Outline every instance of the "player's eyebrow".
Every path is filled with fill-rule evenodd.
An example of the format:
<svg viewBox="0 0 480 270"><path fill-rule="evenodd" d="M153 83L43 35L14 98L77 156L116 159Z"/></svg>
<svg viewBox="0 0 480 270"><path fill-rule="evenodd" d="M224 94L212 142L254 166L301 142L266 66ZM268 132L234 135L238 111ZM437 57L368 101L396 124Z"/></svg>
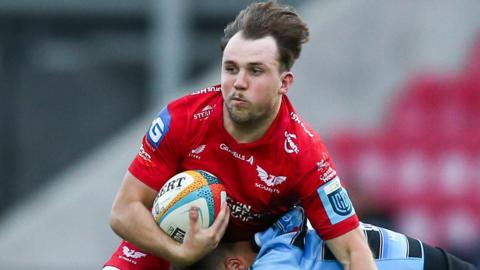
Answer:
<svg viewBox="0 0 480 270"><path fill-rule="evenodd" d="M250 63L246 64L249 66L264 66L265 64L261 62L252 62Z"/></svg>
<svg viewBox="0 0 480 270"><path fill-rule="evenodd" d="M246 66L264 66L266 65L262 62L251 62L246 64L248 65ZM238 63L232 60L227 60L222 63L227 64L239 65L238 64Z"/></svg>
<svg viewBox="0 0 480 270"><path fill-rule="evenodd" d="M233 64L233 65L237 64L237 63L231 60L227 60L222 63L227 64Z"/></svg>

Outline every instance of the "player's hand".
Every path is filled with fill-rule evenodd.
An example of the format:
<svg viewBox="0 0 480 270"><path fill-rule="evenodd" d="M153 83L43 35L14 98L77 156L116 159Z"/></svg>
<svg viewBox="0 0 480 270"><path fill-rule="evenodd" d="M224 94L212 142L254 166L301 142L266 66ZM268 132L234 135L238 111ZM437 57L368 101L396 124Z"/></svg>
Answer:
<svg viewBox="0 0 480 270"><path fill-rule="evenodd" d="M304 211L302 207L297 206L286 213L277 220L271 227L264 231L256 233L253 239L255 244L257 245L258 249L267 242L273 239L279 235L292 234L291 238L296 240L290 243L300 248L303 248L303 243L307 230L306 221L306 217Z"/></svg>
<svg viewBox="0 0 480 270"><path fill-rule="evenodd" d="M230 213L229 206L225 203L222 208L213 224L208 228L201 228L198 222L199 215L197 207L192 207L189 212L190 224L190 228L186 234L183 242L179 249L179 253L180 257L177 263L181 265L189 265L194 263L199 260L207 254L217 247L225 232L228 225Z"/></svg>
<svg viewBox="0 0 480 270"><path fill-rule="evenodd" d="M302 229L302 228L305 224L306 220L306 217L304 211L302 207L295 207L281 217L275 222L273 226L277 227L279 232L277 233L280 234L285 234L293 232L296 232Z"/></svg>

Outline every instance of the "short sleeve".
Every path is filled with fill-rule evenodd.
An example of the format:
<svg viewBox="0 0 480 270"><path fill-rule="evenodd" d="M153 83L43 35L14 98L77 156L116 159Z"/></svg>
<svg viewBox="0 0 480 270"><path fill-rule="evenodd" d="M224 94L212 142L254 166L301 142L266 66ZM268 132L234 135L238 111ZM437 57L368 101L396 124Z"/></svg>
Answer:
<svg viewBox="0 0 480 270"><path fill-rule="evenodd" d="M182 158L183 149L186 142L188 127L188 110L182 98L169 104L161 110L157 117L152 122L143 139L138 153L130 165L129 170L132 174L147 185L158 191L166 181L177 172Z"/></svg>
<svg viewBox="0 0 480 270"><path fill-rule="evenodd" d="M354 208L346 190L343 186L332 162L329 154L325 146L321 140L317 138L309 150L299 162L300 171L302 176L299 182L295 187L297 193L301 200L301 204L304 208L307 216L317 233L325 240L331 239L346 233L358 227L359 221Z"/></svg>

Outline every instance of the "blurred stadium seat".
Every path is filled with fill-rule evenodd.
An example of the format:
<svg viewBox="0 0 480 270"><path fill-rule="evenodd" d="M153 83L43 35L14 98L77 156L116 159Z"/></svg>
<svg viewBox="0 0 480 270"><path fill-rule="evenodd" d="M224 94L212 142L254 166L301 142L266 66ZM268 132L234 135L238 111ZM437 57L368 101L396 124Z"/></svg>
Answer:
<svg viewBox="0 0 480 270"><path fill-rule="evenodd" d="M389 214L394 226L398 230L459 253L464 256L479 247L480 235L480 218L478 214L480 207L480 140L480 35L464 67L459 74L442 74L427 72L418 74L408 81L388 110L383 123L378 129L360 132L355 130L346 131L336 135L331 139L330 149L348 185L354 185L355 192L365 192L360 198L367 201L359 201L359 208L375 208L373 212L381 211ZM368 187L359 190L358 186Z"/></svg>

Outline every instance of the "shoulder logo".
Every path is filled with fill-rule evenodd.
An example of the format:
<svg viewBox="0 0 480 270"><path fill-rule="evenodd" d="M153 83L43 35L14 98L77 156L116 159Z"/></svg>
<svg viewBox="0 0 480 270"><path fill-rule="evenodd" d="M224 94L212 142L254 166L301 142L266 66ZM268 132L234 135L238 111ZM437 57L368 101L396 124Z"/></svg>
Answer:
<svg viewBox="0 0 480 270"><path fill-rule="evenodd" d="M165 107L160 113L158 117L154 119L148 132L147 136L149 143L157 149L161 141L165 136L168 132L170 128L171 117L169 112L167 108Z"/></svg>
<svg viewBox="0 0 480 270"><path fill-rule="evenodd" d="M134 249L130 249L126 246L123 246L123 253L125 257L134 259L138 259L146 256L146 254L138 251L132 250Z"/></svg>
<svg viewBox="0 0 480 270"><path fill-rule="evenodd" d="M326 155L324 153L324 156L321 161L317 162L317 171L319 171L320 177L320 178L323 182L327 182L336 177L337 175L336 171L333 169L331 165L327 159Z"/></svg>
<svg viewBox="0 0 480 270"><path fill-rule="evenodd" d="M140 163L148 167L156 167L157 165L152 159L151 155L146 151L143 145L144 144L141 144L137 159Z"/></svg>
<svg viewBox="0 0 480 270"><path fill-rule="evenodd" d="M261 167L257 165L257 172L260 179L262 181L268 186L270 187L279 185L286 181L287 177L285 176L275 176L268 173L262 168Z"/></svg>
<svg viewBox="0 0 480 270"><path fill-rule="evenodd" d="M284 148L287 153L293 153L297 154L299 153L299 149L298 147L293 140L298 138L297 137L295 134L288 133L286 130L284 134L285 136Z"/></svg>
<svg viewBox="0 0 480 270"><path fill-rule="evenodd" d="M151 162L151 158L150 154L148 154L145 150L143 146L143 143L140 147L139 153L138 154L141 158L147 162Z"/></svg>
<svg viewBox="0 0 480 270"><path fill-rule="evenodd" d="M352 204L347 194L344 189L338 189L327 195L333 210L335 213L341 216L345 216L349 215L352 211Z"/></svg>
<svg viewBox="0 0 480 270"><path fill-rule="evenodd" d="M309 137L314 137L313 133L307 128L305 124L300 117L300 116L293 112L291 112L290 115L292 120L301 126L305 132Z"/></svg>

